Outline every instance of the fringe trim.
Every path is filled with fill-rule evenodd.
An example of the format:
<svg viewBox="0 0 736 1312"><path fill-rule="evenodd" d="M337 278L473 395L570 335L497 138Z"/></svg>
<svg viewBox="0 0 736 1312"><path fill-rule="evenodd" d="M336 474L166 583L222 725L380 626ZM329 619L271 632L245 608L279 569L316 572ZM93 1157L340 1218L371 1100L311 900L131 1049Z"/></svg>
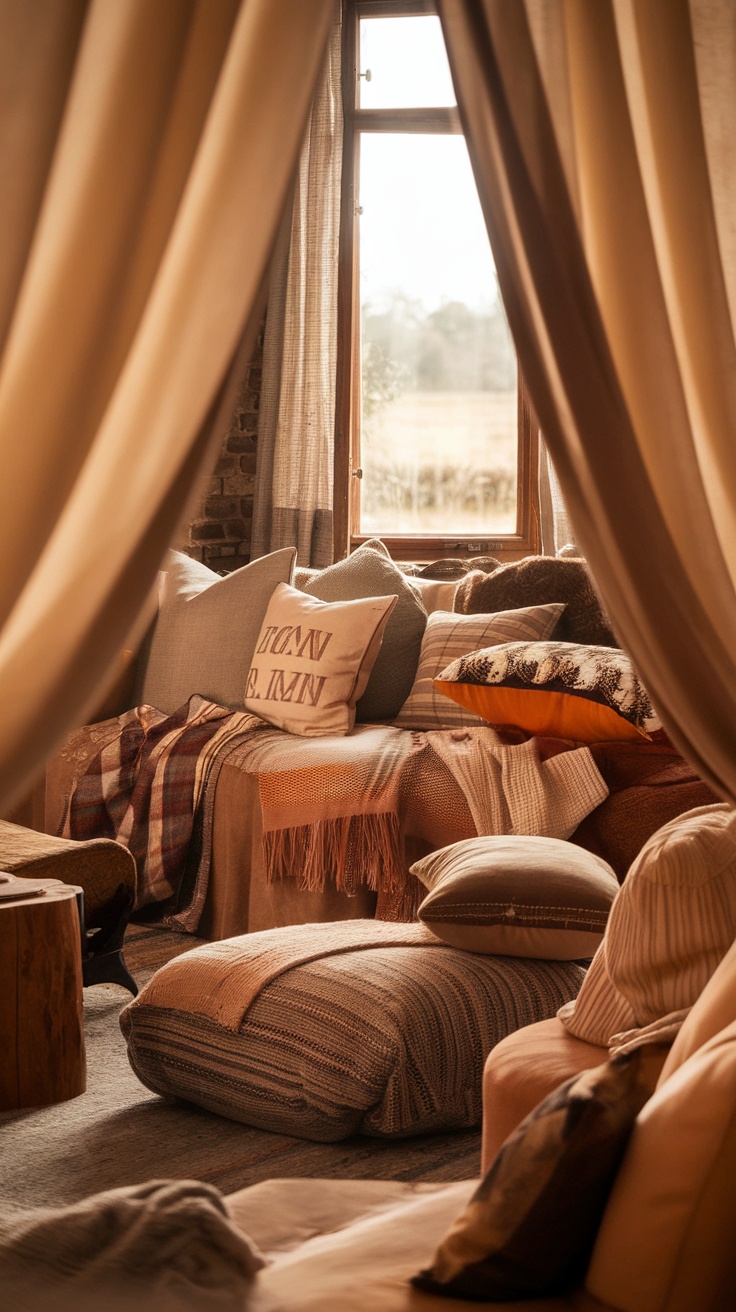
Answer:
<svg viewBox="0 0 736 1312"><path fill-rule="evenodd" d="M287 878L295 880L299 889L320 893L328 886L354 896L358 889L366 886L377 892L399 895L408 881L399 818L395 811L375 814L356 815L318 821L312 824L264 832L262 842L267 880L273 883Z"/></svg>

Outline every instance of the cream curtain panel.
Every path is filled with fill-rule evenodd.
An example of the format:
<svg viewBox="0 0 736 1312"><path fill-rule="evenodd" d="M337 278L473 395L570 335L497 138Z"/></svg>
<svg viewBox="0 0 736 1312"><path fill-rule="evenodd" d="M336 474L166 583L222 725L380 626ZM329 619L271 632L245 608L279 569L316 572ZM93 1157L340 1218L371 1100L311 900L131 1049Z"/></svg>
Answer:
<svg viewBox="0 0 736 1312"><path fill-rule="evenodd" d="M0 797L6 806L20 793L61 735L90 709L117 653L136 625L158 567L224 427L232 380L263 311L261 290L319 72L333 10L332 0L0 0L0 562Z"/></svg>
<svg viewBox="0 0 736 1312"><path fill-rule="evenodd" d="M728 799L736 800L736 172L736 6L728 0L440 0L439 6L506 307L526 380L557 470L577 539L590 564L619 634L647 683L671 736L702 774Z"/></svg>
<svg viewBox="0 0 736 1312"><path fill-rule="evenodd" d="M337 340L337 291L343 127L341 81L341 22L335 21L329 39L327 57L316 94L295 177L292 206L281 229L271 271L265 338L251 550L251 559L282 547L296 545L299 565L321 567L333 562L333 476Z"/></svg>

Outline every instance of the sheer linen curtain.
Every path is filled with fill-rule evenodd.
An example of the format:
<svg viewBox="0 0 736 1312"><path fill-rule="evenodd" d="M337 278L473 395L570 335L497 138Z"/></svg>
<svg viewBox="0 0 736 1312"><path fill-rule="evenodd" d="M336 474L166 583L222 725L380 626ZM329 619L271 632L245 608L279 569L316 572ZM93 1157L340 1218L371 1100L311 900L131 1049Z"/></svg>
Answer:
<svg viewBox="0 0 736 1312"><path fill-rule="evenodd" d="M321 567L333 562L333 473L337 337L337 283L343 126L341 91L341 25L338 18L332 28L325 67L318 86L294 183L293 202L285 215L272 265L266 325L251 547L251 559L282 547L297 545L299 565Z"/></svg>
<svg viewBox="0 0 736 1312"><path fill-rule="evenodd" d="M527 384L558 474L575 532L616 626L679 748L725 799L736 800L736 260L734 140L736 135L736 24L730 0L438 0L459 102L485 212L504 299Z"/></svg>
<svg viewBox="0 0 736 1312"><path fill-rule="evenodd" d="M216 448L240 352L246 352L262 315L261 290L323 57L333 6L329 0L36 0L3 0L0 4L0 164L1 188L0 295L0 802L7 808L22 792L60 737L89 710L142 610L163 554Z"/></svg>

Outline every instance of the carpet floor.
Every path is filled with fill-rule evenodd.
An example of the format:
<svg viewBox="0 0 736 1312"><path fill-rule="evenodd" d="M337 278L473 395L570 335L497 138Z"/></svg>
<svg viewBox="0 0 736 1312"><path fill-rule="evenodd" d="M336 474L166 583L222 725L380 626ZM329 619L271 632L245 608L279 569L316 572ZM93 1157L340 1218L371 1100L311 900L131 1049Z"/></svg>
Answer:
<svg viewBox="0 0 736 1312"><path fill-rule="evenodd" d="M145 1088L131 1070L117 1017L131 996L116 985L103 984L84 990L87 1091L77 1098L49 1107L0 1115L0 1206L6 1211L28 1207L65 1205L107 1188L165 1178L206 1180L226 1193L274 1177L313 1177L448 1181L474 1177L480 1170L480 1130L394 1141L358 1137L335 1144L322 1144L253 1129L186 1104L167 1102ZM167 960L195 946L200 941L150 926L131 926L126 937L126 962L140 987Z"/></svg>

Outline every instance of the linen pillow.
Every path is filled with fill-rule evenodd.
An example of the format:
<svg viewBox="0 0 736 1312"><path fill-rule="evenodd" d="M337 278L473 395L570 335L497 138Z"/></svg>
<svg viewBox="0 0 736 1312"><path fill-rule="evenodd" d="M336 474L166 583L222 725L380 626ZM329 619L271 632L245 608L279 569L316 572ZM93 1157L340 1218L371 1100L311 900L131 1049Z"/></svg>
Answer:
<svg viewBox="0 0 736 1312"><path fill-rule="evenodd" d="M559 1018L572 1034L589 1042L608 1045L614 1035L646 1026L694 1004L736 937L736 812L726 804L715 804L688 811L662 827L646 843L632 865L612 907L604 939L593 960L577 999L560 1010Z"/></svg>
<svg viewBox="0 0 736 1312"><path fill-rule="evenodd" d="M320 571L317 576L303 585L306 593L323 601L332 602L393 595L398 599L386 627L382 646L356 709L356 717L359 722L386 722L394 719L410 690L416 670L427 617L422 601L408 579L390 558L384 545L376 540L362 546L345 559Z"/></svg>
<svg viewBox="0 0 736 1312"><path fill-rule="evenodd" d="M135 704L149 704L170 715L196 693L230 709L242 709L244 685L265 611L276 585L291 581L296 551L288 547L256 560L222 578L203 565L180 552L170 552L160 584L158 616L153 629L147 658L141 660L142 674L135 691Z"/></svg>
<svg viewBox="0 0 736 1312"><path fill-rule="evenodd" d="M562 642L512 642L461 657L441 671L434 684L442 693L495 725L515 725L532 734L590 742L620 740L649 740L649 731L659 726L647 694L626 654L619 649Z"/></svg>
<svg viewBox="0 0 736 1312"><path fill-rule="evenodd" d="M420 859L410 870L431 891L418 908L418 918L440 938L454 946L475 952L543 959L573 960L592 956L602 939L609 911L620 886L613 871L604 860L568 842L543 836L482 836L462 840Z"/></svg>
<svg viewBox="0 0 736 1312"><path fill-rule="evenodd" d="M386 624L397 600L395 596L370 598L337 603L325 603L282 583L275 590L268 605L255 648L245 690L244 707L290 733L312 736L349 733L354 726L356 702L366 685L380 646Z"/></svg>
<svg viewBox="0 0 736 1312"><path fill-rule="evenodd" d="M435 611L428 617L415 679L407 700L396 718L400 727L425 730L481 725L483 721L478 715L450 702L437 688L434 682L445 666L479 648L524 639L543 639L552 632L564 608L560 602L490 614L461 615L453 612Z"/></svg>
<svg viewBox="0 0 736 1312"><path fill-rule="evenodd" d="M736 1024L731 1023L699 1049L659 1086L638 1117L598 1233L586 1281L587 1288L600 1299L624 1312L718 1312L734 1305L733 1183L736 1167Z"/></svg>
<svg viewBox="0 0 736 1312"><path fill-rule="evenodd" d="M430 1268L412 1280L420 1288L444 1295L490 1301L510 1300L563 1291L583 1276L603 1211L636 1116L649 1094L640 1074L643 1058L642 1049L571 1077L538 1105L507 1139L469 1203L442 1240Z"/></svg>

